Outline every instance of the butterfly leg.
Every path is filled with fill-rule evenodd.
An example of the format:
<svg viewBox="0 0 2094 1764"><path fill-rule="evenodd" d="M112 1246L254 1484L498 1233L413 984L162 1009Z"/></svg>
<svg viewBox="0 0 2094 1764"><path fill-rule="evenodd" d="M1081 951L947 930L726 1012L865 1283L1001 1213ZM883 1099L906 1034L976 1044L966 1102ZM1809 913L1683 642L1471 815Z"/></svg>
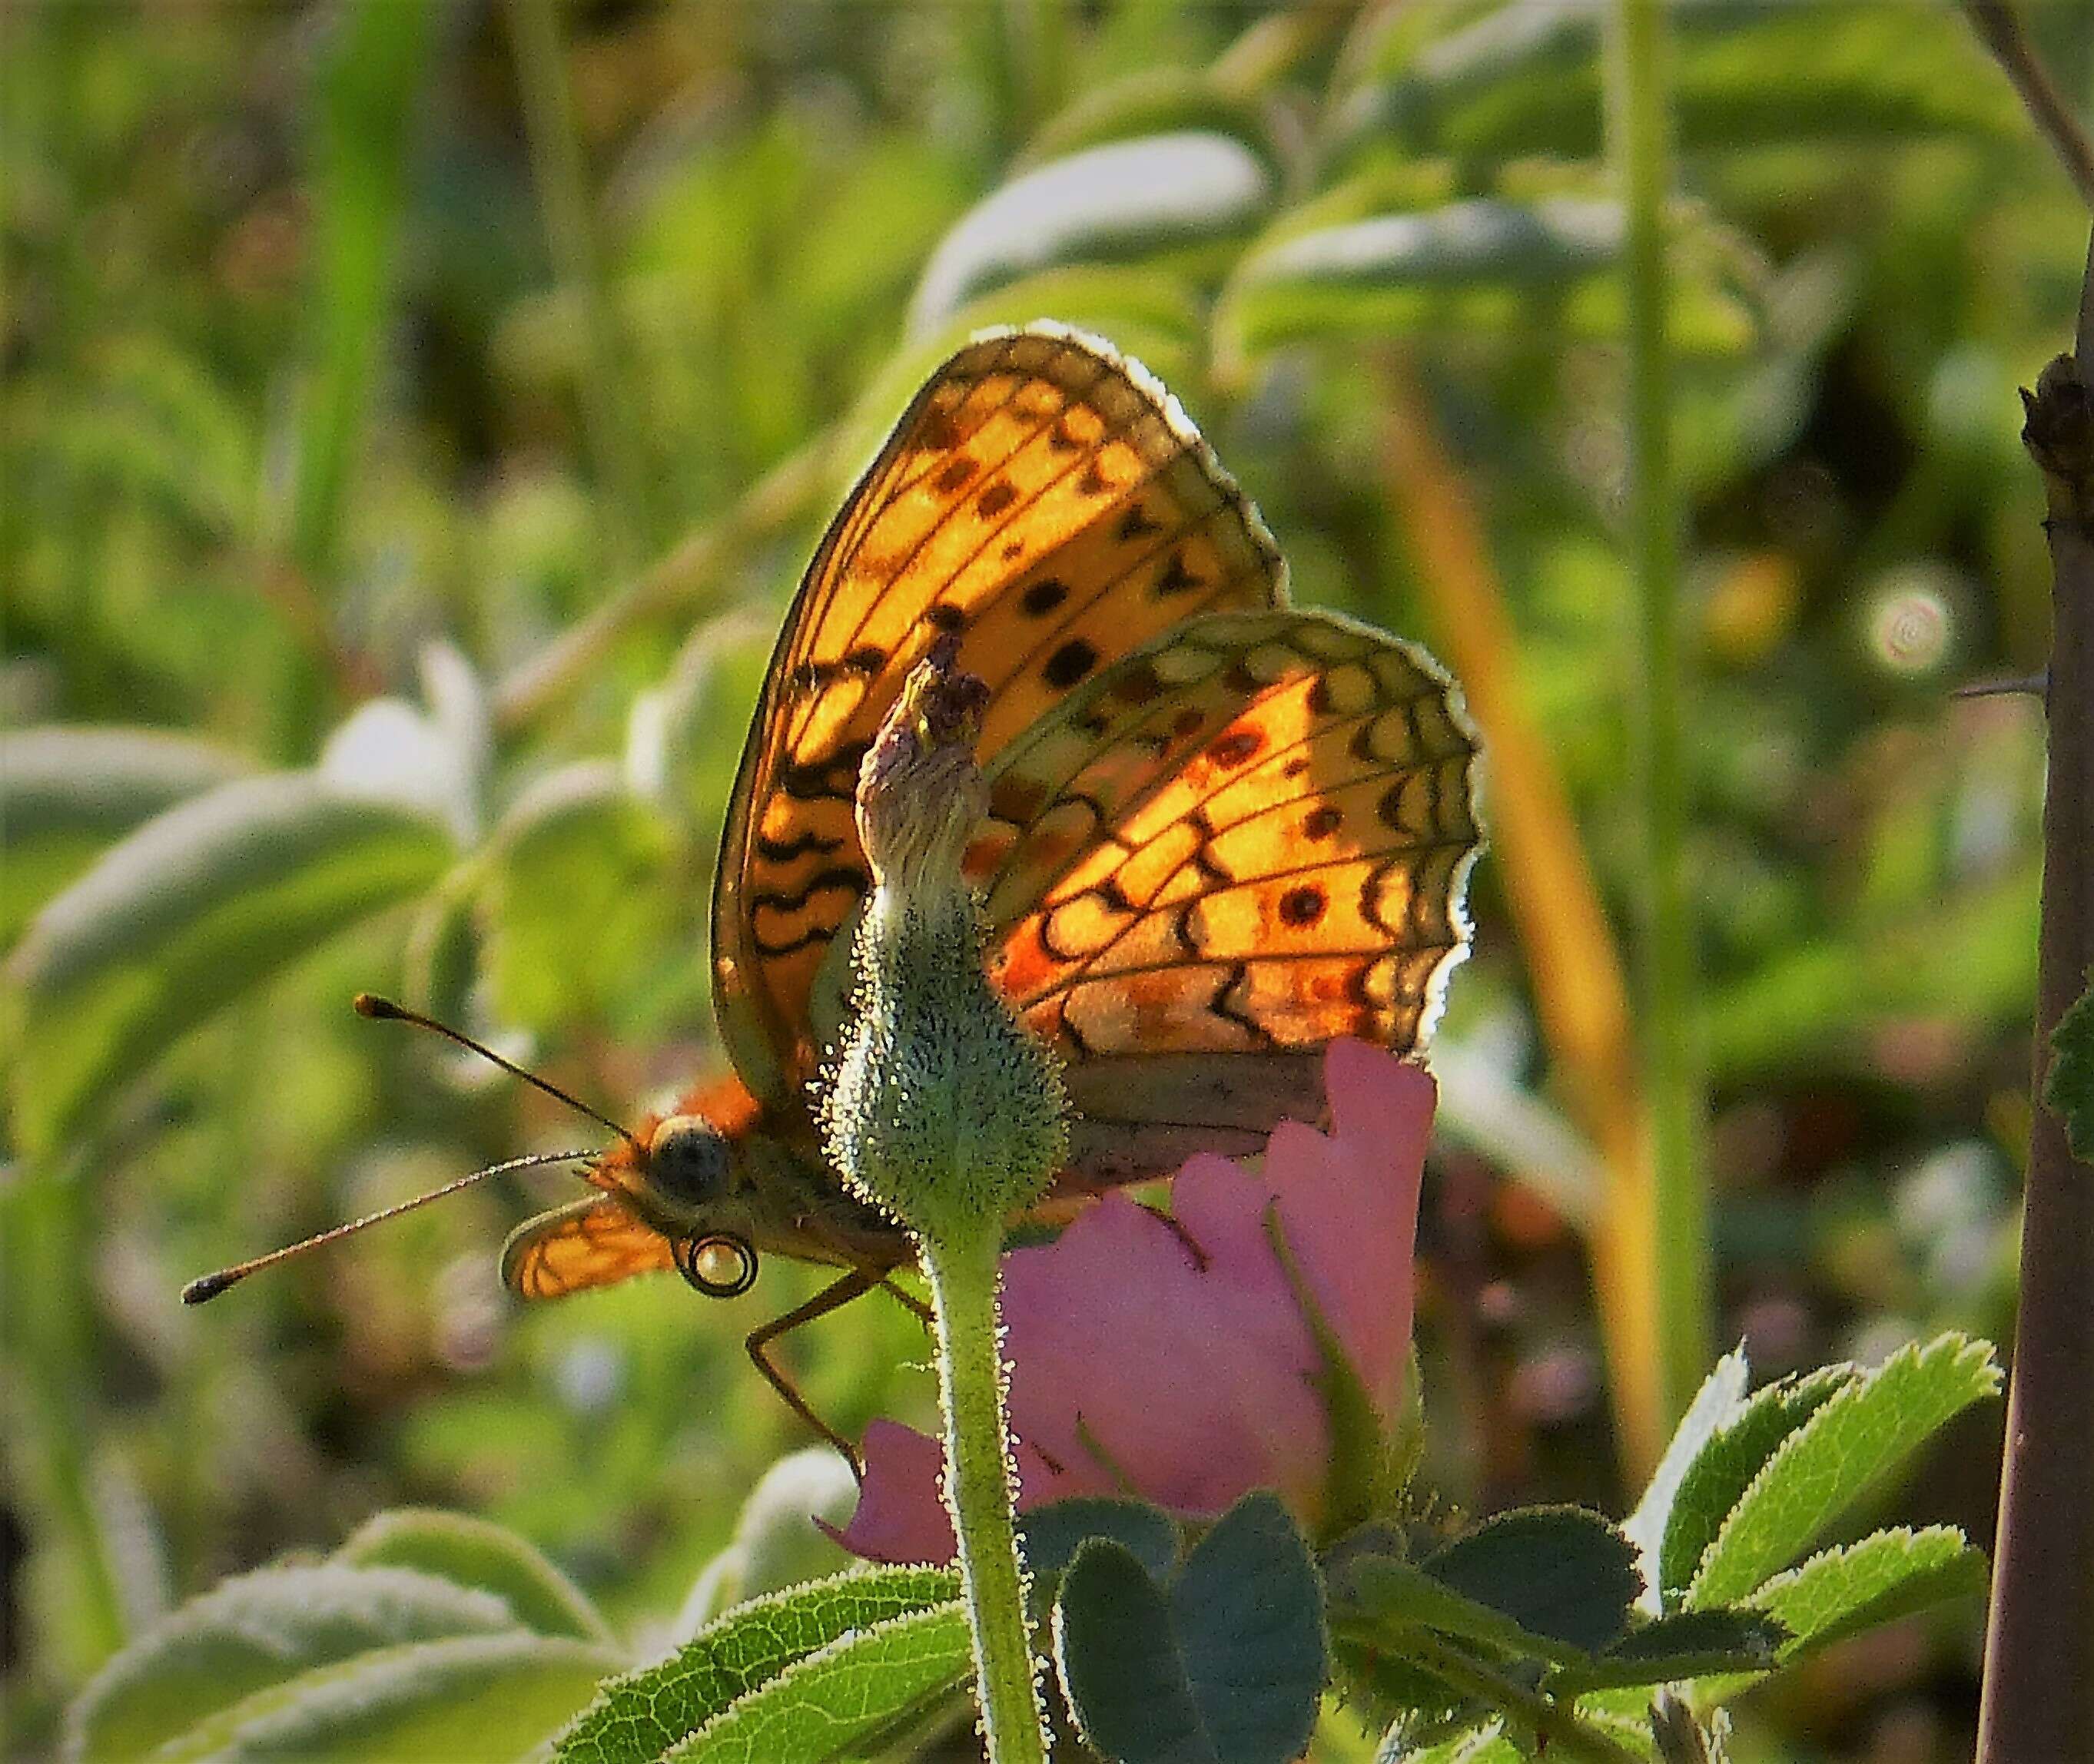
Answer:
<svg viewBox="0 0 2094 1764"><path fill-rule="evenodd" d="M895 1284L891 1278L882 1275L876 1283L912 1314L927 1327L935 1326L936 1313L932 1307Z"/></svg>
<svg viewBox="0 0 2094 1764"><path fill-rule="evenodd" d="M770 1358L769 1346L780 1337L845 1306L884 1282L881 1274L854 1267L796 1308L754 1331L745 1340L745 1348L754 1365L793 1411L844 1456L861 1483L864 1467L855 1447L819 1416L784 1372Z"/></svg>

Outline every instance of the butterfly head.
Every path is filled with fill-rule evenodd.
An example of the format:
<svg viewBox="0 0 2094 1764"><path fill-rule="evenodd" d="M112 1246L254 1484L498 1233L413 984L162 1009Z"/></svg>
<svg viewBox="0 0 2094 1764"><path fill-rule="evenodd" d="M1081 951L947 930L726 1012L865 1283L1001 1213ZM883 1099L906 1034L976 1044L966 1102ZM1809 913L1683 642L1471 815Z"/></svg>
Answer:
<svg viewBox="0 0 2094 1764"><path fill-rule="evenodd" d="M645 1168L654 1185L667 1200L685 1207L701 1208L717 1202L728 1193L732 1175L732 1158L728 1141L700 1114L676 1113L657 1123L645 1146Z"/></svg>

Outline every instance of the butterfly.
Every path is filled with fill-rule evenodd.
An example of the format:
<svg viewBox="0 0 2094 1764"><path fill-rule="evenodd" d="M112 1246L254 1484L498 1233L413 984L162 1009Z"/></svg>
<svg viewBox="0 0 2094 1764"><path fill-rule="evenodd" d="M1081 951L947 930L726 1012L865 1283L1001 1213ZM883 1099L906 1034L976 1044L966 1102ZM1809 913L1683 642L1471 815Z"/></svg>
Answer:
<svg viewBox="0 0 2094 1764"><path fill-rule="evenodd" d="M768 1357L776 1337L884 1284L914 1259L901 1228L848 1193L821 1161L810 1093L844 1006L851 927L871 882L852 815L860 761L914 665L941 640L988 688L978 747L990 805L966 864L982 896L992 981L1062 1060L1071 1113L1069 1159L1049 1207L1172 1171L1194 1150L1254 1154L1275 1123L1314 1096L1322 1047L1343 1035L1409 1053L1422 1048L1469 937L1464 888L1480 841L1475 800L1478 741L1453 680L1421 650L1359 623L1288 604L1285 563L1262 521L1171 395L1145 370L1093 336L1042 322L978 335L930 375L832 521L802 582L773 654L732 793L711 907L713 993L731 1071L633 1126L584 1171L595 1192L519 1227L502 1257L506 1283L525 1299L552 1299L671 1267L716 1297L747 1290L762 1254L779 1253L840 1270L828 1288L748 1338L754 1362L793 1409L850 1455Z"/></svg>

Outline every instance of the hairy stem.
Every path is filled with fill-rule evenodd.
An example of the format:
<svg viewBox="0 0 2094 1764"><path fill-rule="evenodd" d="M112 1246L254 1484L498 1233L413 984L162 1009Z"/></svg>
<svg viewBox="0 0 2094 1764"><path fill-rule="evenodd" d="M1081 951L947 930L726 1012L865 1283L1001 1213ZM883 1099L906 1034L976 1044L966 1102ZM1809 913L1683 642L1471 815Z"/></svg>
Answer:
<svg viewBox="0 0 2094 1764"><path fill-rule="evenodd" d="M939 1358L947 1466L943 1492L957 1537L964 1594L969 1614L980 1703L990 1764L1025 1764L1045 1759L1043 1711L1030 1649L1015 1528L1015 1488L1004 1406L1005 1379L997 1305L999 1236L992 1231L966 1243L922 1241L922 1260L937 1311Z"/></svg>
<svg viewBox="0 0 2094 1764"><path fill-rule="evenodd" d="M1629 351L1630 537L1639 593L1640 781L1644 845L1640 1020L1651 1153L1648 1239L1635 1248L1648 1258L1656 1297L1655 1341L1669 1420L1683 1413L1710 1362L1713 1327L1708 1198L1701 1148L1701 1097L1693 1046L1695 1010L1692 941L1686 874L1685 667L1679 578L1679 516L1670 443L1672 379L1667 329L1666 204L1670 180L1666 10L1663 0L1618 0L1610 15L1609 125L1626 215L1624 256Z"/></svg>

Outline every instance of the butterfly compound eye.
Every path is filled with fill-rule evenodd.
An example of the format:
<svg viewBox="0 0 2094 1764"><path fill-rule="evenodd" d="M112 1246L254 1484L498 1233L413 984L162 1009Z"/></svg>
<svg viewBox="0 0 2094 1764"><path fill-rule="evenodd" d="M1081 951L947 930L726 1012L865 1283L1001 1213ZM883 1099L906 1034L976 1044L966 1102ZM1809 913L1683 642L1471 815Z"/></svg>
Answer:
<svg viewBox="0 0 2094 1764"><path fill-rule="evenodd" d="M754 1249L741 1238L723 1233L676 1240L672 1252L677 1269L689 1284L708 1297L732 1298L747 1292L754 1283L759 1268Z"/></svg>
<svg viewBox="0 0 2094 1764"><path fill-rule="evenodd" d="M654 1132L649 1148L648 1168L653 1181L668 1198L690 1205L700 1205L719 1198L725 1193L729 1171L729 1155L725 1140L705 1121L696 1115L677 1115L663 1121Z"/></svg>

